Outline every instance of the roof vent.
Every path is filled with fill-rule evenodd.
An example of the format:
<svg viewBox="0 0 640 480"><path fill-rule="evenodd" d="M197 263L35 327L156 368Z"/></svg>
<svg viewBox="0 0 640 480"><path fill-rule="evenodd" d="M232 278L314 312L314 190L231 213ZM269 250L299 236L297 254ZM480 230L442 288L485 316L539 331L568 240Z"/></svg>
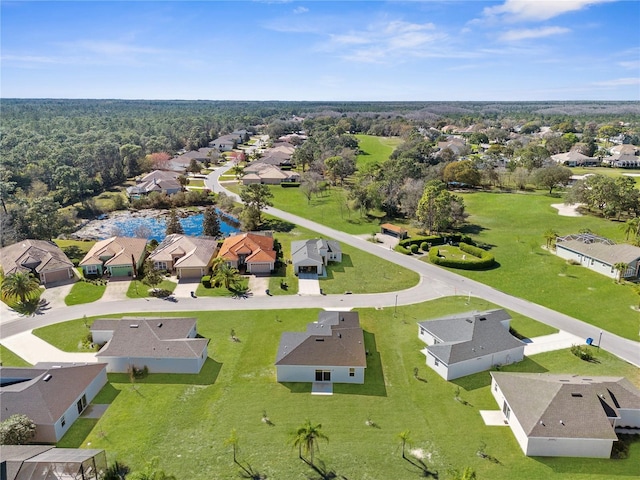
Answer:
<svg viewBox="0 0 640 480"><path fill-rule="evenodd" d="M546 426L545 423L541 420L539 423L541 426Z"/></svg>
<svg viewBox="0 0 640 480"><path fill-rule="evenodd" d="M563 420L560 420L559 423L564 426L565 424Z"/></svg>
<svg viewBox="0 0 640 480"><path fill-rule="evenodd" d="M52 378L52 375L50 374L46 374L43 378L44 381L47 382Z"/></svg>
<svg viewBox="0 0 640 480"><path fill-rule="evenodd" d="M338 338L342 338L342 337L341 333L338 333Z"/></svg>
<svg viewBox="0 0 640 480"><path fill-rule="evenodd" d="M324 342L324 338L316 338L315 341L318 342Z"/></svg>
<svg viewBox="0 0 640 480"><path fill-rule="evenodd" d="M466 322L471 324L472 323L474 322L470 319L468 318L467 317Z"/></svg>
<svg viewBox="0 0 640 480"><path fill-rule="evenodd" d="M157 327L160 328L163 326L163 323L161 322L157 324Z"/></svg>
<svg viewBox="0 0 640 480"><path fill-rule="evenodd" d="M479 320L481 321L485 321L486 319L486 317L480 317Z"/></svg>
<svg viewBox="0 0 640 480"><path fill-rule="evenodd" d="M580 393L571 393L571 396L574 397L580 397L580 398L584 396Z"/></svg>
<svg viewBox="0 0 640 480"><path fill-rule="evenodd" d="M130 328L138 328L138 324L130 324Z"/></svg>

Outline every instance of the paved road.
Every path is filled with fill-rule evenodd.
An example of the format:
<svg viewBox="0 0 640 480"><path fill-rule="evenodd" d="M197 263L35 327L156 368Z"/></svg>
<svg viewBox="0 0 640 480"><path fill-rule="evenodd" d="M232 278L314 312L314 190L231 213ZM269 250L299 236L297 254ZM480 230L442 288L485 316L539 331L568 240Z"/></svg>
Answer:
<svg viewBox="0 0 640 480"><path fill-rule="evenodd" d="M81 317L132 312L148 312L153 314L166 311L229 310L260 310L306 308L346 309L372 307L381 308L412 304L452 295L469 295L487 300L583 339L590 337L598 340L601 332L597 327L531 302L508 295L493 288L421 261L411 256L404 255L368 242L364 239L344 233L273 208L267 208L268 213L304 227L417 272L420 276L420 284L408 290L386 293L349 295L251 297L244 299L212 298L181 298L175 303L155 298L95 303L48 310L41 315L25 318L2 314L0 333L0 340L35 328ZM607 332L602 333L602 348L635 365L640 367L640 344ZM207 189L222 191L217 178L231 166L214 171L206 180Z"/></svg>

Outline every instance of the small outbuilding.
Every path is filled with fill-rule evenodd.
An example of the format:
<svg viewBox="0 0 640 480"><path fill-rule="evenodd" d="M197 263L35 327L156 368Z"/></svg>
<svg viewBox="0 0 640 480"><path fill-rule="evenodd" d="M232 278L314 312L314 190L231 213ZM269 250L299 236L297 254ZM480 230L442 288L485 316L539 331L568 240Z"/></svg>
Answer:
<svg viewBox="0 0 640 480"><path fill-rule="evenodd" d="M381 231L382 234L389 235L397 238L401 240L407 238L408 234L407 230L399 226L394 225L389 223L385 223L380 225Z"/></svg>

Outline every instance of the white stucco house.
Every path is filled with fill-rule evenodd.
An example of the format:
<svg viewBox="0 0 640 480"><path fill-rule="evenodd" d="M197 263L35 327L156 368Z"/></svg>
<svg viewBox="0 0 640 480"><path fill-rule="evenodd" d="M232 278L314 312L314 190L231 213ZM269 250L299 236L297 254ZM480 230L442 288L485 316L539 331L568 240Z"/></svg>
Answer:
<svg viewBox="0 0 640 480"><path fill-rule="evenodd" d="M524 356L524 343L509 333L510 316L503 308L484 312L470 312L418 323L418 336L428 346L422 350L426 357L426 364L447 381L490 369L494 366L510 364L521 361Z"/></svg>
<svg viewBox="0 0 640 480"><path fill-rule="evenodd" d="M326 275L326 267L329 262L341 263L342 259L342 252L340 244L336 240L314 239L299 241L293 241L291 244L291 256L295 274L304 273L314 273L320 275Z"/></svg>
<svg viewBox="0 0 640 480"><path fill-rule="evenodd" d="M306 332L283 332L275 361L278 382L314 382L363 384L365 379L366 357L363 331L359 323L359 316L357 312L348 312L324 311L319 313L318 322L308 323Z"/></svg>
<svg viewBox="0 0 640 480"><path fill-rule="evenodd" d="M32 443L55 443L61 439L75 421L82 413L107 382L106 365L101 363L81 364L60 363L56 364L41 363L31 367L0 367L0 422L16 414L22 414L32 419L36 426L36 433Z"/></svg>
<svg viewBox="0 0 640 480"><path fill-rule="evenodd" d="M518 443L526 456L582 457L610 458L613 442L618 439L616 432L640 428L640 391L624 377L586 377L569 374L550 374L491 372L492 380L491 391Z"/></svg>
<svg viewBox="0 0 640 480"><path fill-rule="evenodd" d="M208 356L207 348L209 340L205 338L197 338L196 318L151 318L125 317L120 320L114 319L98 319L91 325L92 341L99 345L105 344L96 355L99 361L106 363L108 372L127 373L132 366L139 369L147 367L150 373L182 373L195 374L199 373Z"/></svg>
<svg viewBox="0 0 640 480"><path fill-rule="evenodd" d="M555 248L556 255L567 260L571 260L589 269L614 279L620 276L625 279L637 278L640 271L640 247L628 244L617 244L611 240L588 233L573 234L557 238ZM621 274L614 266L619 263L627 264L627 269Z"/></svg>

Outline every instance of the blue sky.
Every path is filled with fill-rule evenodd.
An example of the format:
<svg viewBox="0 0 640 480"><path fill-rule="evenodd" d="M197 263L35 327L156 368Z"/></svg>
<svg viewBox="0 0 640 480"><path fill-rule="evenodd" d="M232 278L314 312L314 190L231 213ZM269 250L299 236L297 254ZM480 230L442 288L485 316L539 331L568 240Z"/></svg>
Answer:
<svg viewBox="0 0 640 480"><path fill-rule="evenodd" d="M417 101L464 100L507 101L532 100L640 100L640 1L594 0L404 1L308 1L201 1L191 2L117 1L33 2L1 0L1 98L36 98L210 99L227 100Z"/></svg>

